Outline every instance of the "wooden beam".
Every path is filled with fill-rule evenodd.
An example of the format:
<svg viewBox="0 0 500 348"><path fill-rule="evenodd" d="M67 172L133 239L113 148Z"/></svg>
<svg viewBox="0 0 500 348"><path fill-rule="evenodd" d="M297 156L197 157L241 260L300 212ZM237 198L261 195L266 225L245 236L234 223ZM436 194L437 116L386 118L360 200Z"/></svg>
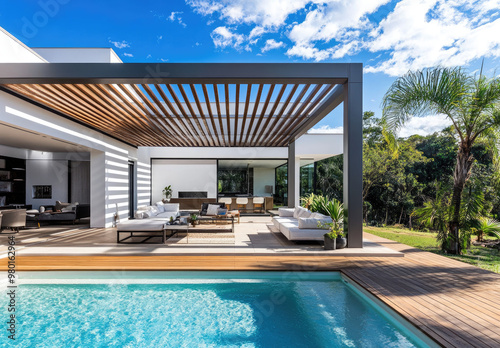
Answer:
<svg viewBox="0 0 500 348"><path fill-rule="evenodd" d="M262 132L257 137L255 146L266 146L261 143L261 140L265 138L268 133L268 126L273 117L274 114L276 110L287 87L287 84L283 84L274 103L269 115L268 115L267 119L262 128Z"/></svg>
<svg viewBox="0 0 500 348"><path fill-rule="evenodd" d="M155 88L163 100L167 105L171 112L176 118L178 121L179 127L181 127L185 133L186 139L192 146L198 146L195 135L191 127L187 125L187 121L181 117L175 109L161 86L154 84Z"/></svg>
<svg viewBox="0 0 500 348"><path fill-rule="evenodd" d="M223 125L221 112L220 101L217 84L213 84L214 93L218 118L219 123L220 127L220 131L221 143L225 146L227 145L225 137L225 134Z"/></svg>
<svg viewBox="0 0 500 348"><path fill-rule="evenodd" d="M179 125L176 121L164 106L149 86L149 85L144 84L140 86L144 87L143 88L153 101L156 106L160 109L166 122L167 122L169 127L172 129L173 135L177 142L182 146L188 146L189 144L187 137L186 139L187 131L186 134L182 128L182 125Z"/></svg>
<svg viewBox="0 0 500 348"><path fill-rule="evenodd" d="M270 142L276 133L278 133L277 129L279 129L282 124L284 119L283 115L292 99L296 92L299 86L297 83L292 88L288 95L286 99L275 119L269 129L262 142L262 146L270 146L271 142Z"/></svg>
<svg viewBox="0 0 500 348"><path fill-rule="evenodd" d="M288 111L284 119L284 123L279 127L279 131L275 131L275 133L269 143L272 146L277 146L277 138L279 138L282 134L281 130L289 123L289 120L293 114L294 110L297 108L305 94L310 87L311 86L310 84L306 84L302 89L289 110Z"/></svg>
<svg viewBox="0 0 500 348"><path fill-rule="evenodd" d="M258 121L249 143L249 145L253 146L255 138L260 134L259 131L260 126L265 116L266 111L271 99L275 86L276 85L272 84L269 89L268 92L265 102L261 111L261 113Z"/></svg>
<svg viewBox="0 0 500 348"><path fill-rule="evenodd" d="M215 134L215 138L217 146L221 146L222 144L219 137L215 121L211 107L210 99L209 97L207 88L205 84L202 84L202 87L204 95L205 101L211 122L213 130Z"/></svg>
<svg viewBox="0 0 500 348"><path fill-rule="evenodd" d="M230 110L229 106L230 102L229 95L229 88L228 84L226 84L224 85L225 93L225 103L226 115L227 127L227 131L228 143L227 141L228 146L231 146L231 133L230 114Z"/></svg>
<svg viewBox="0 0 500 348"><path fill-rule="evenodd" d="M161 138L166 142L177 145L175 146L181 145L176 138L175 134L171 133L171 128L169 128L169 125L165 123L165 119L163 116L137 85L131 85L134 91L140 98L153 114L152 114L144 107L141 108L158 127L165 136Z"/></svg>
<svg viewBox="0 0 500 348"><path fill-rule="evenodd" d="M178 87L180 91L184 101L189 110L190 114L184 114L184 116L188 118L191 117L196 125L196 129L199 134L201 139L204 146L208 146L209 144L207 137L207 135L203 129L196 114L193 109L188 97L182 85L178 83L177 87ZM181 109L181 111L185 110L179 106Z"/></svg>
<svg viewBox="0 0 500 348"><path fill-rule="evenodd" d="M247 89L247 94L246 98L244 111L243 116L242 128L241 133L239 144L239 146L242 146L243 142L243 138L245 135L246 131L245 127L248 113L250 98L251 96L252 84L248 84Z"/></svg>
<svg viewBox="0 0 500 348"><path fill-rule="evenodd" d="M233 142L234 146L237 146L238 125L239 115L239 108L240 88L240 84L236 84L236 88L235 105L235 119L234 136L234 140Z"/></svg>
<svg viewBox="0 0 500 348"><path fill-rule="evenodd" d="M195 86L192 84L190 84L190 88L196 104L200 115L202 119L204 127L208 136L207 138L211 146L214 146L213 133L211 132L201 105Z"/></svg>
<svg viewBox="0 0 500 348"><path fill-rule="evenodd" d="M288 140L288 142L295 140L304 134L339 105L342 103L344 96L344 91L342 85L336 85L335 87L332 85L334 89L321 103L313 112L307 119L307 120L294 129Z"/></svg>
<svg viewBox="0 0 500 348"><path fill-rule="evenodd" d="M316 85L312 91L309 94L304 102L300 106L292 117L290 117L290 121L288 125L282 130L282 134L277 138L278 146L284 146L281 142L286 138L293 129L293 125L300 122L304 109L309 106L314 97L316 96L323 86L321 85Z"/></svg>
<svg viewBox="0 0 500 348"><path fill-rule="evenodd" d="M250 135L252 134L252 129L253 125L256 115L260 102L261 95L262 95L263 86L264 85L260 84L258 90L252 114L250 121L250 122L243 146L249 146L248 140Z"/></svg>

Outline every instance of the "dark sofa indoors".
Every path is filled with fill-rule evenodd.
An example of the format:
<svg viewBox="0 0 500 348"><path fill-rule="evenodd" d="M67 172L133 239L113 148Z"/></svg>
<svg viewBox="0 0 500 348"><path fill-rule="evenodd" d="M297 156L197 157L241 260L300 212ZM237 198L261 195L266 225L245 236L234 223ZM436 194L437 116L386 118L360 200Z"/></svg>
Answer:
<svg viewBox="0 0 500 348"><path fill-rule="evenodd" d="M49 223L52 222L69 222L74 223L80 219L90 217L90 204L77 204L74 211L62 212L55 212L55 206L44 206L46 210L50 210L45 212L36 214L27 213L27 221L32 221L39 224L45 222Z"/></svg>

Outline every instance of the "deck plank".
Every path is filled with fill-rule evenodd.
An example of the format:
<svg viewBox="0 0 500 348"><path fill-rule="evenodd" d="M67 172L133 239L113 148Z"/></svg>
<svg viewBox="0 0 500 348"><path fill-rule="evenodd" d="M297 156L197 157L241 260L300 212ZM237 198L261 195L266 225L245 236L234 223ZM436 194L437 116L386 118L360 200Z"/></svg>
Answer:
<svg viewBox="0 0 500 348"><path fill-rule="evenodd" d="M25 255L18 258L16 263L17 271L66 270L253 270L310 272L311 271L339 271L370 292L442 346L449 347L500 347L500 275L454 260L365 233L365 237L386 247L403 253L405 257L318 256L279 255L255 255L249 254L209 255L201 249L199 255L60 255ZM72 241L76 243L89 234L100 234L100 229L92 229L77 235L64 236L64 243ZM7 267L7 259L0 259L0 268L4 271ZM32 233L34 239L37 233Z"/></svg>

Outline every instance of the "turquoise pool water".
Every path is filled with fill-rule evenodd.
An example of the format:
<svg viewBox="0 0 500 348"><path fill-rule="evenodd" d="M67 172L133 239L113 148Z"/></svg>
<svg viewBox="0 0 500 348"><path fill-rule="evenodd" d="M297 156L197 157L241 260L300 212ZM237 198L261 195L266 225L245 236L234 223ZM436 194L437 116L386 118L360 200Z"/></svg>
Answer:
<svg viewBox="0 0 500 348"><path fill-rule="evenodd" d="M117 273L110 272L86 273L50 272L41 276L35 273L24 276L17 291L17 338L14 346L23 347L415 347L424 345L407 330L398 326L363 296L342 281L339 274L238 272L198 273L181 272ZM12 345L4 330L2 330L2 345Z"/></svg>

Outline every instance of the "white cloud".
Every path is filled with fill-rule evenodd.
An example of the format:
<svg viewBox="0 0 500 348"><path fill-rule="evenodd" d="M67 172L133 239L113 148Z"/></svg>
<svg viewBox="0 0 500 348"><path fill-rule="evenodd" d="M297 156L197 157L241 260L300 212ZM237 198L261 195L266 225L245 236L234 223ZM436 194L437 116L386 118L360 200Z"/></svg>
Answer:
<svg viewBox="0 0 500 348"><path fill-rule="evenodd" d="M124 40L120 42L118 41L113 41L109 40L110 43L116 47L116 48L121 49L125 48L130 47L130 43Z"/></svg>
<svg viewBox="0 0 500 348"><path fill-rule="evenodd" d="M259 26L255 26L251 31L249 35L250 40L251 39L255 37L258 37L265 33L266 31L263 27Z"/></svg>
<svg viewBox="0 0 500 348"><path fill-rule="evenodd" d="M473 60L482 57L500 58L500 0L398 0L394 2L389 0L185 0L196 12L211 17L210 21L219 21L219 27L231 28L233 39L238 44L227 45L239 50L257 44L256 39L270 32L280 34L280 41L290 47L286 53L289 57L297 57L308 60L321 61L355 56L361 52L371 52L376 58L369 60L364 72L383 72L392 76L399 76L411 70L440 65L445 66L466 65ZM219 35L214 31L212 38L220 41ZM266 46L262 42L260 50Z"/></svg>
<svg viewBox="0 0 500 348"><path fill-rule="evenodd" d="M287 50L286 55L291 56L296 56L301 57L307 59L313 59L317 61L321 61L329 58L332 53L332 49L322 50L317 48L310 44L305 45L296 45L291 48Z"/></svg>
<svg viewBox="0 0 500 348"><path fill-rule="evenodd" d="M180 15L184 13L182 12L171 12L171 14L167 17L167 21L168 20L172 22L176 21L181 25L184 27L188 26L182 21L182 17Z"/></svg>
<svg viewBox="0 0 500 348"><path fill-rule="evenodd" d="M500 57L500 38L497 33L500 32L500 18L489 22L483 22L494 1L500 8L500 1L462 0L449 1L439 0L403 0L397 4L395 8L371 33L373 40L367 43L367 48L373 52L388 50L392 51L389 59L383 61L378 64L366 67L365 72L384 72L393 76L399 76L411 70L440 65L445 66L465 65L477 57Z"/></svg>
<svg viewBox="0 0 500 348"><path fill-rule="evenodd" d="M324 125L319 127L313 128L312 128L306 133L313 134L343 134L343 128L342 126L336 127L332 127L328 125Z"/></svg>
<svg viewBox="0 0 500 348"><path fill-rule="evenodd" d="M231 32L231 30L225 26L221 26L213 30L211 36L215 46L219 48L225 48L229 46L241 51L245 39L244 35Z"/></svg>
<svg viewBox="0 0 500 348"><path fill-rule="evenodd" d="M128 53L124 53L124 56L129 57L133 57L133 54Z"/></svg>
<svg viewBox="0 0 500 348"><path fill-rule="evenodd" d="M309 0L220 0L186 0L187 4L194 8L195 12L205 15L211 15L215 13L219 13L221 17L226 20L231 24L244 23L254 23L260 26L267 27L279 27L283 25L288 16L304 8L311 1ZM313 0L312 2L317 2L317 0Z"/></svg>
<svg viewBox="0 0 500 348"><path fill-rule="evenodd" d="M266 52L270 50L276 49L282 47L286 46L285 45L282 41L278 42L273 39L268 39L265 44L265 45L261 50L262 53Z"/></svg>
<svg viewBox="0 0 500 348"><path fill-rule="evenodd" d="M437 115L432 115L421 117L413 117L402 127L398 133L399 137L408 137L416 134L424 136L437 132L441 131L445 128L450 126L452 123L450 119L445 115L439 114Z"/></svg>

